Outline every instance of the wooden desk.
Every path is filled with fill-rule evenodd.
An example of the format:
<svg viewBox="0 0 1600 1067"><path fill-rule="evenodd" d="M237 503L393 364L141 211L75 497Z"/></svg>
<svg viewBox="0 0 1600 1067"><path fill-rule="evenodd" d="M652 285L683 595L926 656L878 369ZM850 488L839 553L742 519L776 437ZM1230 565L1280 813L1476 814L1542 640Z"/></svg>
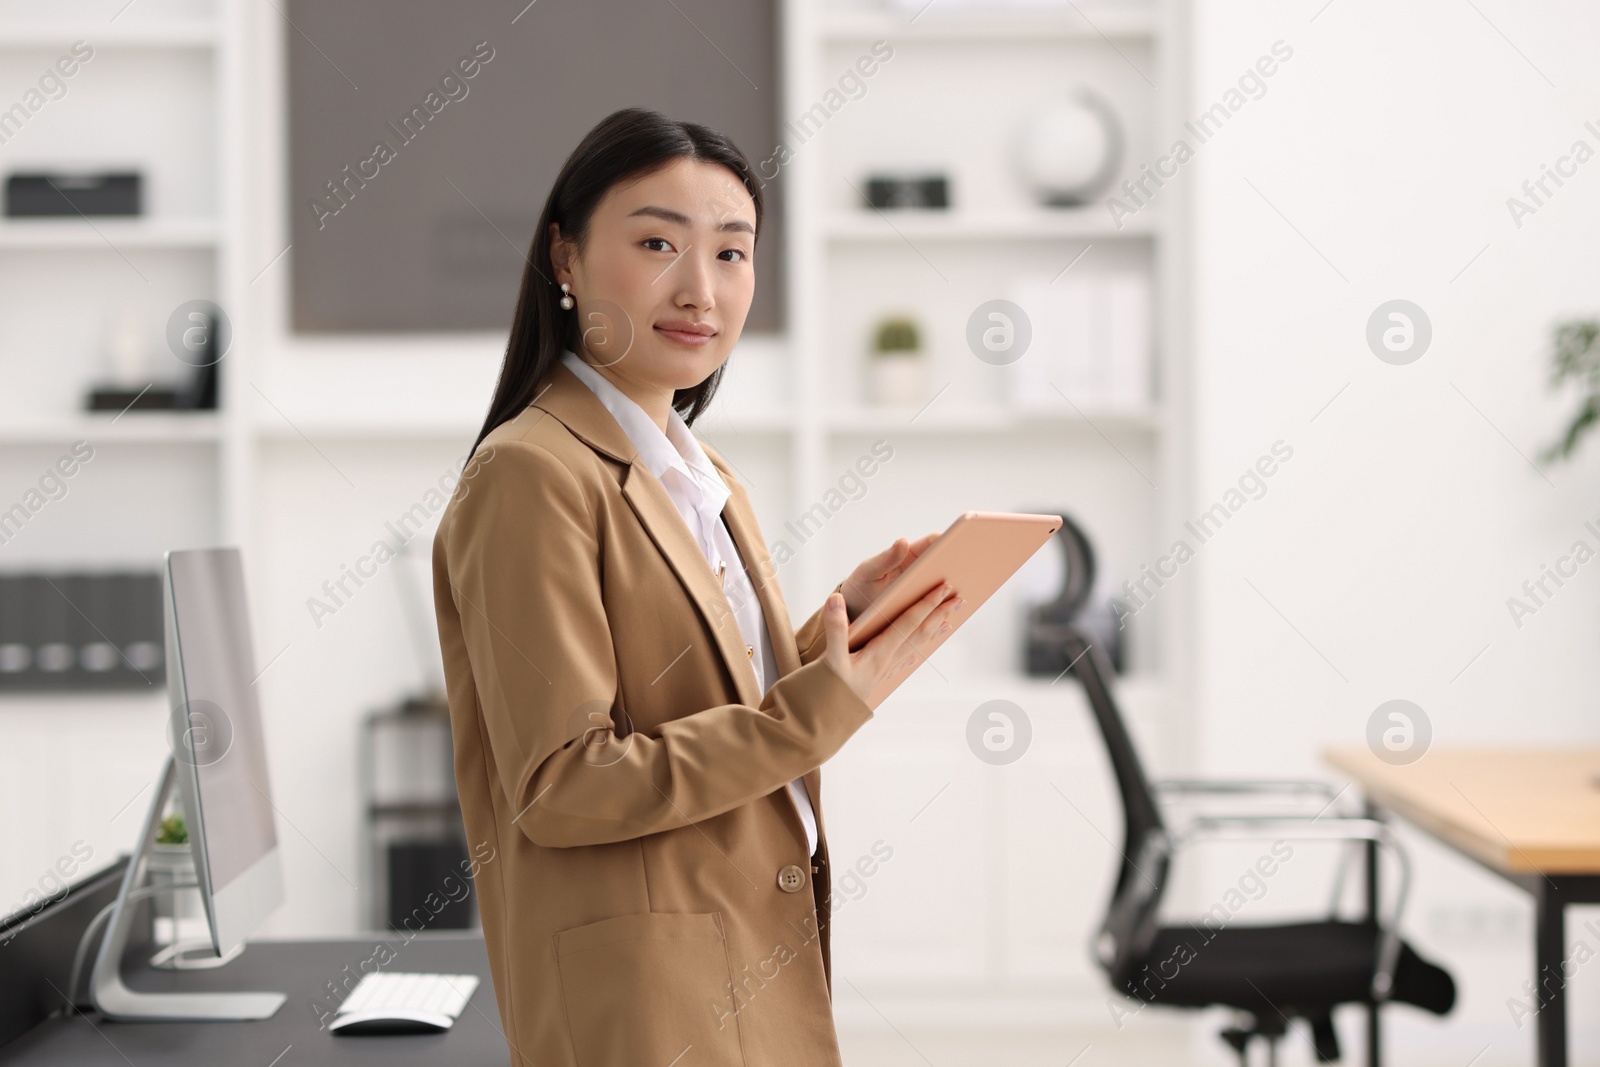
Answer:
<svg viewBox="0 0 1600 1067"><path fill-rule="evenodd" d="M1564 991L1565 905L1600 902L1600 747L1532 748L1513 747L1432 749L1413 764L1394 767L1363 746L1327 749L1323 759L1360 786L1369 804L1394 813L1532 895L1536 907L1537 1063L1543 1067L1566 1067L1568 1061Z"/></svg>

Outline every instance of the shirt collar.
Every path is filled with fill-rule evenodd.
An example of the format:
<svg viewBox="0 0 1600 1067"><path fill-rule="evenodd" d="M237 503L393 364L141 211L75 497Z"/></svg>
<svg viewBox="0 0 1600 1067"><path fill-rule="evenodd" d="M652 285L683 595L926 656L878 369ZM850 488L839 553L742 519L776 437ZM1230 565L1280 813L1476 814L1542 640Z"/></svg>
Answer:
<svg viewBox="0 0 1600 1067"><path fill-rule="evenodd" d="M634 400L619 389L597 370L569 349L564 349L561 358L563 363L586 384L621 426L649 470L661 480L668 469L676 469L691 483L698 486L713 513L720 512L730 494L730 490L677 410L669 408L665 432Z"/></svg>

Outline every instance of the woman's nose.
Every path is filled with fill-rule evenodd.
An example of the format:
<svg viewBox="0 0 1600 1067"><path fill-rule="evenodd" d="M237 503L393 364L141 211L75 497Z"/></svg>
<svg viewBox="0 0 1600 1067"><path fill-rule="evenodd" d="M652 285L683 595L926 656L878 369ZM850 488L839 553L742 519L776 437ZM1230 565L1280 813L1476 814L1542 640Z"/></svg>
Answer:
<svg viewBox="0 0 1600 1067"><path fill-rule="evenodd" d="M711 266L700 257L696 248L692 246L669 267L665 279L673 288L673 297L678 306L691 306L701 310L707 309L713 304Z"/></svg>

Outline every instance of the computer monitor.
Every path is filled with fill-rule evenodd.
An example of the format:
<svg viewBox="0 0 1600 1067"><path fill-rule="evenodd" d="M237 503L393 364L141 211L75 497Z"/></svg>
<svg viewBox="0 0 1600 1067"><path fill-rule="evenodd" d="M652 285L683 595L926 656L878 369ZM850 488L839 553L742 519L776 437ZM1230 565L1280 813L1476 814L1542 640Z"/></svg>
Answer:
<svg viewBox="0 0 1600 1067"><path fill-rule="evenodd" d="M257 674L240 554L236 547L167 552L165 578L169 624L167 646L172 749L201 895L217 955L229 953L284 901L284 890L256 681Z"/></svg>
<svg viewBox="0 0 1600 1067"><path fill-rule="evenodd" d="M181 803L210 937L210 953L224 961L236 953L246 938L285 898L256 682L257 674L240 551L233 547L168 551L164 568L167 673L170 716L168 756L96 964L90 987L97 1007L110 1018L241 1019L270 1017L286 999L280 993L137 993L127 988L120 976L121 957L131 931L132 903L141 896L147 858L170 795L175 789Z"/></svg>

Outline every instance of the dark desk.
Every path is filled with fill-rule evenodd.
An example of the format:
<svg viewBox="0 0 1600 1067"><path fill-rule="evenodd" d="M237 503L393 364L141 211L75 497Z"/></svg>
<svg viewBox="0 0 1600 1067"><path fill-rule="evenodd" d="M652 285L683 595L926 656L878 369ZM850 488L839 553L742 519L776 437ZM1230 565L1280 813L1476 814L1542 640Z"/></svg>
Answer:
<svg viewBox="0 0 1600 1067"><path fill-rule="evenodd" d="M400 936L328 941L263 941L250 943L240 957L218 970L185 972L130 970L127 985L142 992L189 989L278 991L287 994L288 1000L271 1019L249 1022L109 1022L96 1013L47 1020L0 1049L0 1066L129 1067L240 1064L258 1067L280 1066L450 1064L455 1067L506 1067L510 1058L502 1033L481 933L436 933L417 934L408 943ZM326 983L356 973L382 940L395 955L384 970L476 974L482 980L452 1029L442 1034L397 1036L334 1036L321 1028L317 1004L332 1005Z"/></svg>

